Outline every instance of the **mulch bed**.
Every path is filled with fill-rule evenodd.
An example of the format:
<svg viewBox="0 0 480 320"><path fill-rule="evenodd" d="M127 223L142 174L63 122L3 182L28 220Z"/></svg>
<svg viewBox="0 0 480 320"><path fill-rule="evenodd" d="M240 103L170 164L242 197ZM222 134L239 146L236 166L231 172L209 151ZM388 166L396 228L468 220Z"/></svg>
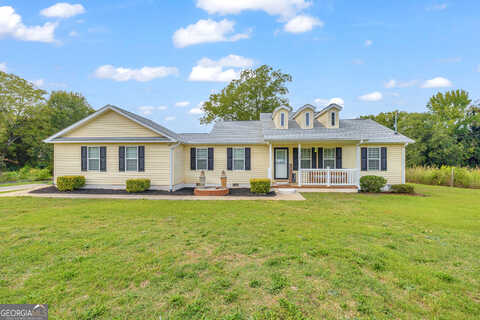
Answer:
<svg viewBox="0 0 480 320"><path fill-rule="evenodd" d="M29 193L40 194L79 194L86 195L90 194L95 195L133 195L137 194L146 195L162 195L185 196L192 195L193 197L194 192L194 188L183 188L172 192L161 190L149 190L144 192L138 193L129 193L125 190L119 189L78 189L73 191L67 192L62 192L58 190L55 186L50 186L48 187L42 188L31 191ZM271 197L277 194L273 191L264 195L251 193L249 188L232 188L227 196L252 197Z"/></svg>

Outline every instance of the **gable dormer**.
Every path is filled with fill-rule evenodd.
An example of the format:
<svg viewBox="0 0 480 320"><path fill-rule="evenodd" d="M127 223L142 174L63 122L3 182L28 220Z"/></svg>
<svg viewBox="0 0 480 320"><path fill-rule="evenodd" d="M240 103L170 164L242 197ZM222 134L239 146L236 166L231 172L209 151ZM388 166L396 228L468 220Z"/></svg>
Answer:
<svg viewBox="0 0 480 320"><path fill-rule="evenodd" d="M309 104L307 104L297 110L293 116L293 119L296 121L300 128L305 129L313 129L313 124L315 111L315 107Z"/></svg>
<svg viewBox="0 0 480 320"><path fill-rule="evenodd" d="M336 104L332 103L325 108L320 111L315 117L324 127L329 128L339 128L339 114L342 109L342 107Z"/></svg>
<svg viewBox="0 0 480 320"><path fill-rule="evenodd" d="M292 110L289 107L285 106L280 106L276 108L275 108L272 113L272 119L274 123L275 128L280 129L288 129L289 112Z"/></svg>

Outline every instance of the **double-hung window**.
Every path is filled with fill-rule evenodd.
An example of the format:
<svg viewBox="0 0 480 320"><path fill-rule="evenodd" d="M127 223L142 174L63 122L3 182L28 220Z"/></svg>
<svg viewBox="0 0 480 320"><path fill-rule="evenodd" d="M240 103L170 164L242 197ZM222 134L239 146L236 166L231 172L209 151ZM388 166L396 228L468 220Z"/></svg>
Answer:
<svg viewBox="0 0 480 320"><path fill-rule="evenodd" d="M371 171L375 171L380 170L380 163L381 159L380 148L378 147L369 147L367 150L367 160L368 158L367 165L367 170Z"/></svg>
<svg viewBox="0 0 480 320"><path fill-rule="evenodd" d="M233 148L232 157L233 155L233 170L245 170L245 148Z"/></svg>
<svg viewBox="0 0 480 320"><path fill-rule="evenodd" d="M196 169L199 170L207 170L208 168L208 148L197 148L196 151Z"/></svg>
<svg viewBox="0 0 480 320"><path fill-rule="evenodd" d="M331 169L335 169L335 165L336 161L335 156L336 149L334 148L324 148L323 151L323 167L327 169L327 168Z"/></svg>
<svg viewBox="0 0 480 320"><path fill-rule="evenodd" d="M99 171L100 169L100 147L88 147L88 171Z"/></svg>
<svg viewBox="0 0 480 320"><path fill-rule="evenodd" d="M305 123L306 127L309 127L310 125L310 112L307 112L305 115Z"/></svg>
<svg viewBox="0 0 480 320"><path fill-rule="evenodd" d="M331 115L331 126L335 126L336 124L336 116L335 112L332 112Z"/></svg>
<svg viewBox="0 0 480 320"><path fill-rule="evenodd" d="M125 158L126 164L126 171L138 171L138 147L136 146L127 146L126 149L126 154Z"/></svg>
<svg viewBox="0 0 480 320"><path fill-rule="evenodd" d="M312 150L308 148L303 149L302 147L301 152L301 168L304 169L311 169L312 167Z"/></svg>
<svg viewBox="0 0 480 320"><path fill-rule="evenodd" d="M284 127L285 125L285 114L283 111L280 115L280 123L281 127Z"/></svg>

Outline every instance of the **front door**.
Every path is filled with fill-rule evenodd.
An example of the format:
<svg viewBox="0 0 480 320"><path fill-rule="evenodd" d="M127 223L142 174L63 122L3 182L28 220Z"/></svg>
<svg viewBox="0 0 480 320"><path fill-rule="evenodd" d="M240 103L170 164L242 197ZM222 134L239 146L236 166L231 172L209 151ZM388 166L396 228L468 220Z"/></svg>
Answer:
<svg viewBox="0 0 480 320"><path fill-rule="evenodd" d="M274 170L274 178L277 179L288 179L288 148L275 148L274 151L274 163L275 161Z"/></svg>

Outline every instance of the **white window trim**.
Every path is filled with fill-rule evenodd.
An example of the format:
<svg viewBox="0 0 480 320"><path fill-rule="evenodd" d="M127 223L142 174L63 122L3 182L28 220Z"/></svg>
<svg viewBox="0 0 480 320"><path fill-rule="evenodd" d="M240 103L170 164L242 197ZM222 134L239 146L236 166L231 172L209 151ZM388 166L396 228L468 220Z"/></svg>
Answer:
<svg viewBox="0 0 480 320"><path fill-rule="evenodd" d="M280 117L280 123L281 127L285 127L285 113L283 112L281 112Z"/></svg>
<svg viewBox="0 0 480 320"><path fill-rule="evenodd" d="M239 147L241 148L232 148L232 170L237 171L245 171L245 148ZM235 154L234 150L236 149L242 149L244 150L244 154L243 159L235 159ZM243 169L235 169L235 160L242 160L243 162Z"/></svg>
<svg viewBox="0 0 480 320"><path fill-rule="evenodd" d="M139 150L139 146L125 146L125 160L124 158L125 166L125 172L139 172L138 169L138 164ZM128 159L127 156L127 148L131 147L130 148L136 147L137 148L136 159L136 170L128 170L127 164L127 160L132 160L132 158Z"/></svg>
<svg viewBox="0 0 480 320"><path fill-rule="evenodd" d="M311 112L306 112L305 117L305 123L306 127L310 127L311 118L310 113Z"/></svg>
<svg viewBox="0 0 480 320"><path fill-rule="evenodd" d="M310 155L308 159L302 157L304 156L302 155L307 154L302 151L300 151L301 153L300 159L300 163L299 165L300 169L311 169L312 167L312 158L311 149L307 148L301 148L301 150L310 150ZM302 167L302 161L307 161L305 160L309 160L309 166L308 168Z"/></svg>
<svg viewBox="0 0 480 320"><path fill-rule="evenodd" d="M201 171L208 170L208 147L204 147L200 148L196 148L195 151L195 166L196 170ZM199 169L198 162L199 159L198 154L198 150L201 149L205 149L206 151L206 158L201 158L206 160L206 168L204 169Z"/></svg>
<svg viewBox="0 0 480 320"><path fill-rule="evenodd" d="M331 111L330 121L332 126L336 126L336 114L334 110L332 113Z"/></svg>
<svg viewBox="0 0 480 320"><path fill-rule="evenodd" d="M367 171L381 171L381 147L367 147ZM370 161L369 153L368 150L371 149L378 149L378 158L371 159L374 160L378 160L378 168L376 169L370 169L369 161Z"/></svg>
<svg viewBox="0 0 480 320"><path fill-rule="evenodd" d="M87 171L94 171L98 172L100 171L101 163L100 164L101 160L100 147L98 146L87 146ZM98 148L98 158L90 158L90 148ZM98 169L90 169L90 159L93 160L98 160Z"/></svg>
<svg viewBox="0 0 480 320"><path fill-rule="evenodd" d="M329 169L336 169L336 148L323 148L323 168L326 169L327 169L327 165L326 167L325 162L326 160L330 161L333 160L334 162L334 167ZM334 150L333 154L333 158L326 158L326 152L324 152L328 149L332 149Z"/></svg>

